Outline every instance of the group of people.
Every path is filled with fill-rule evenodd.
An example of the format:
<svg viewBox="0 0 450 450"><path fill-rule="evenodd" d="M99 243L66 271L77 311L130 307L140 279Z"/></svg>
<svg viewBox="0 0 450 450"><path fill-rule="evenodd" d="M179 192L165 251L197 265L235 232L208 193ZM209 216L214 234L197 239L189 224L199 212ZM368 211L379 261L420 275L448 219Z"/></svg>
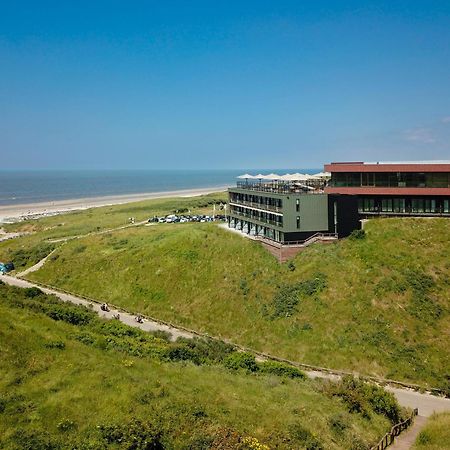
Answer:
<svg viewBox="0 0 450 450"><path fill-rule="evenodd" d="M107 303L103 303L99 306L102 311L109 312L110 310L110 309ZM144 320L143 316L139 314L140 315L135 316L135 321L142 324L144 321ZM120 320L120 315L121 314L117 313L112 316L115 319Z"/></svg>

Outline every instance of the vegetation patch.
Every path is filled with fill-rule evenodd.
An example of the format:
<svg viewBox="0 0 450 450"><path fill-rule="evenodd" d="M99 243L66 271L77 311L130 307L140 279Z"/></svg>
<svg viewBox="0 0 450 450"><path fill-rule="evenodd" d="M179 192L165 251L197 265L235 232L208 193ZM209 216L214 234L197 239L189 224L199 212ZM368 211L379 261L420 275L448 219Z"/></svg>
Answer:
<svg viewBox="0 0 450 450"><path fill-rule="evenodd" d="M349 414L339 400L320 392L317 385L322 382L304 379L295 369L281 363L257 362L253 356L236 350L226 343L208 339L180 340L174 343L166 339L123 324L115 320L105 321L87 308L62 302L37 290L31 291L0 284L0 350L3 356L0 373L0 447L7 449L60 450L68 448L79 449L214 449L267 450L271 449L312 448L348 449L355 437L369 447L390 427L385 417L371 410L371 424L360 414ZM337 435L329 425L330 417L346 413L349 427ZM87 320L73 320L75 310ZM297 413L299 409L308 411L307 417Z"/></svg>
<svg viewBox="0 0 450 450"><path fill-rule="evenodd" d="M297 310L297 306L300 300L315 296L324 290L327 286L326 277L323 273L316 273L311 279L293 284L287 284L280 286L275 294L271 303L269 306L268 313L270 319L285 318L292 316Z"/></svg>

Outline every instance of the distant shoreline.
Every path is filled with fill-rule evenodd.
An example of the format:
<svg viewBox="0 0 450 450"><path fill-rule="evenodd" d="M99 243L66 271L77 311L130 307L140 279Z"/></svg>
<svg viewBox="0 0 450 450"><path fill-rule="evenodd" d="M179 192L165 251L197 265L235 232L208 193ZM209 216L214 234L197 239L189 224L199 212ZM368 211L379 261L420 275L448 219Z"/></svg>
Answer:
<svg viewBox="0 0 450 450"><path fill-rule="evenodd" d="M103 196L42 202L25 204L0 205L0 223L11 223L26 219L36 219L38 218L97 207L117 205L152 199L175 197L189 197L209 194L226 190L231 185L225 185L206 188L188 189L144 193L115 195L111 196Z"/></svg>

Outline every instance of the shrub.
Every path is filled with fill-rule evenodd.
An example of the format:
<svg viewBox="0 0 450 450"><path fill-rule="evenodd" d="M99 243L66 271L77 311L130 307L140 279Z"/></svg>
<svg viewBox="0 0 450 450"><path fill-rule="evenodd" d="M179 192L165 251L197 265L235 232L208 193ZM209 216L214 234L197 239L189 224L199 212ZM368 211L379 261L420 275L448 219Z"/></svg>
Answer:
<svg viewBox="0 0 450 450"><path fill-rule="evenodd" d="M328 423L331 429L336 432L336 433L341 434L349 427L349 423L347 419L342 413L339 413L332 416L328 419Z"/></svg>
<svg viewBox="0 0 450 450"><path fill-rule="evenodd" d="M284 317L285 318L292 316L296 310L297 305L299 301L299 295L298 290L296 285L284 285L279 288L274 297L271 305L273 311L271 317L272 319Z"/></svg>
<svg viewBox="0 0 450 450"><path fill-rule="evenodd" d="M327 287L326 276L322 273L318 272L310 279L294 284L285 284L279 287L278 291L275 294L269 308L270 308L272 312L269 317L272 319L281 318L286 318L291 316L295 313L301 297L311 297L321 292Z"/></svg>
<svg viewBox="0 0 450 450"><path fill-rule="evenodd" d="M57 429L60 431L65 432L73 430L77 428L77 426L75 422L71 420L67 419L63 419L62 421L57 424Z"/></svg>
<svg viewBox="0 0 450 450"><path fill-rule="evenodd" d="M307 450L322 450L323 447L316 437L307 429L298 423L294 423L289 428L289 435L296 441L302 444L302 448L304 448Z"/></svg>
<svg viewBox="0 0 450 450"><path fill-rule="evenodd" d="M17 445L21 450L56 450L62 448L59 444L51 439L49 433L41 431L35 430L30 431L23 429L19 428L13 435L12 439Z"/></svg>
<svg viewBox="0 0 450 450"><path fill-rule="evenodd" d="M178 344L171 347L168 347L165 354L167 359L173 361L178 361L195 360L195 354L192 350L186 346L181 344Z"/></svg>
<svg viewBox="0 0 450 450"><path fill-rule="evenodd" d="M239 352L235 351L227 356L224 362L225 367L229 369L236 370L243 369L249 372L254 372L258 371L258 366L254 356L248 353L244 352Z"/></svg>
<svg viewBox="0 0 450 450"><path fill-rule="evenodd" d="M161 433L150 423L141 421L137 419L133 419L131 422L123 424L115 424L111 425L105 424L97 426L103 440L108 444L119 444L121 448L129 450L161 450L165 448L161 442Z"/></svg>
<svg viewBox="0 0 450 450"><path fill-rule="evenodd" d="M32 287L30 288L25 288L24 291L25 297L29 298L33 298L42 295L44 295L44 292L38 288L36 287Z"/></svg>
<svg viewBox="0 0 450 450"><path fill-rule="evenodd" d="M161 330L156 330L151 333L155 338L168 342L172 341L171 340L172 334L169 332Z"/></svg>
<svg viewBox="0 0 450 450"><path fill-rule="evenodd" d="M243 295L245 296L249 293L249 289L250 290L246 279L241 279L240 282L239 286L241 291L242 291Z"/></svg>
<svg viewBox="0 0 450 450"><path fill-rule="evenodd" d="M73 253L75 254L79 254L84 252L87 248L87 246L85 245L78 245L73 248Z"/></svg>
<svg viewBox="0 0 450 450"><path fill-rule="evenodd" d="M381 387L374 385L370 385L366 383L364 386L365 392L365 396L376 413L383 415L386 417L394 424L400 421L401 417L401 413L400 408L393 394L385 390Z"/></svg>
<svg viewBox="0 0 450 450"><path fill-rule="evenodd" d="M340 398L346 403L349 412L354 413L360 413L367 418L370 407L375 413L383 415L393 423L397 423L401 417L401 410L393 394L386 391L381 387L361 381L351 376L344 376L338 383L328 383L328 394L332 396L336 396Z"/></svg>
<svg viewBox="0 0 450 450"><path fill-rule="evenodd" d="M46 348L55 349L65 350L65 343L62 341L51 341L44 344Z"/></svg>
<svg viewBox="0 0 450 450"><path fill-rule="evenodd" d="M349 237L350 239L354 240L358 240L365 239L366 235L366 234L365 230L361 229L353 230Z"/></svg>
<svg viewBox="0 0 450 450"><path fill-rule="evenodd" d="M193 362L199 365L202 364L207 364L222 363L228 354L234 351L234 347L231 345L215 339L205 339L193 338L195 339L177 338L177 344L187 347L191 353Z"/></svg>
<svg viewBox="0 0 450 450"><path fill-rule="evenodd" d="M305 379L305 374L299 369L295 367L282 362L272 361L265 361L259 364L259 368L260 372L284 377L293 378Z"/></svg>
<svg viewBox="0 0 450 450"><path fill-rule="evenodd" d="M28 249L22 249L22 248L12 252L11 258L14 263L15 267L23 267L27 265L33 265L35 264L47 256L55 247L51 244L43 243Z"/></svg>

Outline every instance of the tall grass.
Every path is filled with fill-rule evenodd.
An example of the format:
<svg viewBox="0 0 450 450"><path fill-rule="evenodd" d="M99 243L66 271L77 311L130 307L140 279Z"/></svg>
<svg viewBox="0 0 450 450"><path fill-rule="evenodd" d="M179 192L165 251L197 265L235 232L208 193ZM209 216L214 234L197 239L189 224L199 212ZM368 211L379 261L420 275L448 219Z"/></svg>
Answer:
<svg viewBox="0 0 450 450"><path fill-rule="evenodd" d="M153 448L200 449L232 448L249 450L259 443L272 448L321 448L332 449L367 448L389 429L389 421L369 405L364 414L349 411L348 407L340 398L324 393L322 383L294 376L279 365L249 371L242 367L227 368L221 361L226 361L231 350L225 345L216 347L204 342L182 341L174 344L113 321L104 322L86 308L63 303L36 290L23 290L0 284L0 348L2 356L0 367L0 447L7 449L50 449L87 448L92 449L115 448L126 449ZM167 350L191 349L200 359L195 361L191 358L170 358Z"/></svg>
<svg viewBox="0 0 450 450"><path fill-rule="evenodd" d="M349 239L325 246L318 244L310 247L296 257L293 265L280 265L258 244L209 224L158 225L86 238L66 245L57 252L58 257L29 278L113 303L128 309L161 318L267 352L307 363L446 388L446 374L450 373L448 339L450 268L450 221L443 219L385 219L367 223L365 239ZM78 245L85 246L82 254L77 251Z"/></svg>

